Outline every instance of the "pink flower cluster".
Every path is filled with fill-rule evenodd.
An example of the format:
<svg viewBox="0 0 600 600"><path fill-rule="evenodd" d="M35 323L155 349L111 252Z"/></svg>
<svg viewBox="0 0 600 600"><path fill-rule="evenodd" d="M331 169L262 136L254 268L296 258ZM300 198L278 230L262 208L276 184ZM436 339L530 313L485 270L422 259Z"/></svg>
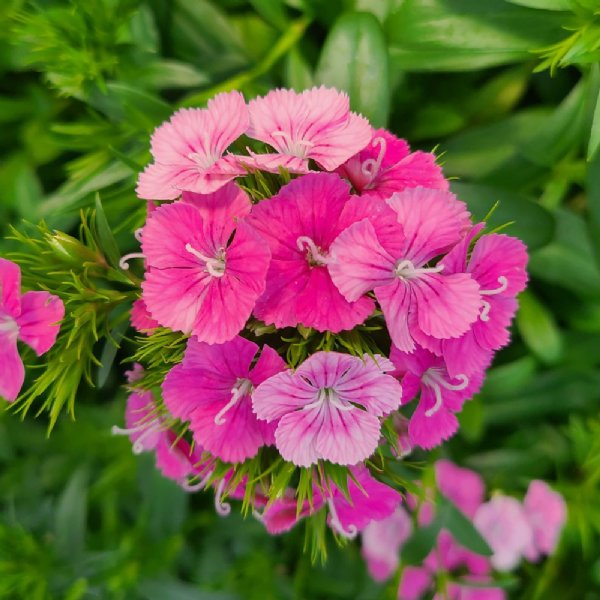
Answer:
<svg viewBox="0 0 600 600"><path fill-rule="evenodd" d="M305 468L322 460L348 466L360 464L375 452L380 440L382 421L421 393L408 427L409 444L431 449L458 430L456 414L480 386L494 352L509 341L508 327L516 309L515 297L526 284L526 249L519 240L499 233L483 234L484 224L473 225L467 206L453 195L432 153L411 152L406 143L384 130L373 130L364 118L351 112L347 95L321 86L301 93L280 89L246 103L239 92L219 94L203 109L182 109L153 133L151 148L154 160L140 176L137 191L141 199L173 201L154 206L140 235L145 272L141 298L131 320L147 332L157 325L191 335L183 362L170 372L162 385L165 404L174 417L189 423L195 442L214 456L233 464L255 456L261 446L274 444L283 458ZM390 356L355 356L335 351L316 351L292 372L279 354L286 348L281 338L264 343L245 327L251 318L279 330L301 327L327 335L341 335L365 324L386 327ZM276 175L284 168L293 178L264 200L253 202L241 185L242 177L262 170ZM255 144L244 155L242 139Z"/></svg>
<svg viewBox="0 0 600 600"><path fill-rule="evenodd" d="M496 495L484 502L485 486L478 473L461 468L446 460L440 460L435 465L437 489L470 519L490 546L494 554L489 559L474 553L461 546L446 529L441 529L435 545L420 567L401 565L400 551L415 529L429 525L435 517L435 506L431 500L421 501L409 495L408 502L413 517L402 507L397 507L394 512L384 519L371 521L362 532L362 553L372 577L379 582L389 578L402 566L398 595L398 600L419 600L432 591L436 592L435 598L449 598L459 600L504 600L506 596L504 590L493 585L493 570L508 571L516 568L522 559L537 561L543 555L550 555L555 551L566 517L566 506L562 497L541 481L532 481L522 503L510 496ZM448 582L444 591L433 588L439 580ZM442 573L446 574L444 578L437 577ZM429 497L434 491L428 490Z"/></svg>
<svg viewBox="0 0 600 600"><path fill-rule="evenodd" d="M11 402L16 399L23 385L25 377L25 369L17 347L17 341L20 340L29 346L39 357L47 352L54 344L60 328L60 323L64 316L64 306L60 298L45 291L31 291L21 294L21 273L18 265L0 257L0 397Z"/></svg>

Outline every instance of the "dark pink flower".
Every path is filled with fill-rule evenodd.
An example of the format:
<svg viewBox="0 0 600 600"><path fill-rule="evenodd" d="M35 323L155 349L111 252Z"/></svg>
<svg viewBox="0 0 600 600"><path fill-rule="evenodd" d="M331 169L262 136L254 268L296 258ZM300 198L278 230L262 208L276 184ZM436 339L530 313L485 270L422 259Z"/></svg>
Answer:
<svg viewBox="0 0 600 600"><path fill-rule="evenodd" d="M60 329L60 322L64 316L64 306L61 299L44 291L31 291L21 295L21 275L18 265L0 257L0 396L9 401L15 401L23 385L25 374L24 366L18 352L17 340L21 340L33 349L39 357L53 346Z"/></svg>
<svg viewBox="0 0 600 600"><path fill-rule="evenodd" d="M221 343L234 338L244 326L264 288L270 258L269 247L244 220L251 207L250 201L244 192L232 183L213 194L204 195L184 194L183 200L159 207L149 217L143 233L142 250L146 258L147 270L142 287L144 301L152 318L163 326L195 335L199 340L209 343Z"/></svg>
<svg viewBox="0 0 600 600"><path fill-rule="evenodd" d="M246 172L233 155L223 156L228 147L247 130L249 123L248 111L242 93L233 91L217 95L209 101L206 109L180 109L171 118L156 129L151 139L151 151L155 162L151 164L140 174L136 191L140 198L151 200L171 200L179 197L182 191L207 194L215 191L236 177Z"/></svg>
<svg viewBox="0 0 600 600"><path fill-rule="evenodd" d="M276 422L275 438L277 447L283 458L299 466L307 467L321 459L344 465L354 465L367 458L376 450L379 441L381 428L380 417L388 414L399 406L402 392L399 383L385 371L393 370L393 366L388 360L378 356L361 358L335 352L317 352L303 362L295 372L285 371L268 379L257 388L253 396L253 407L257 417L270 423Z"/></svg>
<svg viewBox="0 0 600 600"><path fill-rule="evenodd" d="M243 338L237 337L224 344L207 345L194 338L189 340L183 362L171 369L163 384L163 395L166 406L174 416L184 421L189 421L195 440L214 455L228 462L240 462L255 455L261 446L274 443L274 426L258 420L252 411L251 397L255 387L285 369L285 363L273 349L265 345L253 367L253 361L259 350L258 345Z"/></svg>
<svg viewBox="0 0 600 600"><path fill-rule="evenodd" d="M143 298L140 298L133 303L130 316L131 325L139 332L149 335L151 334L153 330L159 327L159 323L154 319L152 317L148 311Z"/></svg>
<svg viewBox="0 0 600 600"><path fill-rule="evenodd" d="M448 190L449 186L448 181L444 178L441 167L437 165L434 154L420 151L411 153L406 141L398 138L385 129L372 130L371 142L337 169L338 173L349 180L353 187L359 194L368 193L383 199L389 198L393 193L402 191L407 188L419 187Z"/></svg>

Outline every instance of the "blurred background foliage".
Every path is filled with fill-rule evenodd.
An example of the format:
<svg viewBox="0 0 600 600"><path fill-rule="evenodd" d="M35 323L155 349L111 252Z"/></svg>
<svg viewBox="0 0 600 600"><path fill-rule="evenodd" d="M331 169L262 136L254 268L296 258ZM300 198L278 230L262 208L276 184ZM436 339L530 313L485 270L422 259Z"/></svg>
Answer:
<svg viewBox="0 0 600 600"><path fill-rule="evenodd" d="M144 208L133 192L137 170L149 160L149 135L176 107L201 105L218 90L241 89L248 98L280 85L299 89L322 83L349 90L353 108L422 149L437 151L455 191L480 218L499 200L493 223L514 222L507 231L523 238L531 251L531 286L523 295L511 346L500 354L480 395L463 410L460 434L437 453L480 471L491 487L521 496L531 478L545 478L568 499L570 519L557 554L543 564L523 567L509 592L513 598L594 600L600 598L600 6L599 0L48 0L3 0L0 10L0 236L8 235L8 226L41 221L74 233L81 209L91 207L98 192L122 253L136 248L131 231L143 222ZM73 421L64 414L48 440L46 419L29 414L22 423L10 410L0 414L0 597L21 600L94 598L164 600L376 599L396 597L393 585L379 586L369 581L356 545L340 550L332 547L327 566L312 566L302 551L302 531L271 539L256 521L214 516L209 495L189 497L154 471L151 459L132 457L129 441L110 437L110 425L123 422L124 394L118 360L101 387L80 387ZM16 240L0 240L1 254L18 249Z"/></svg>

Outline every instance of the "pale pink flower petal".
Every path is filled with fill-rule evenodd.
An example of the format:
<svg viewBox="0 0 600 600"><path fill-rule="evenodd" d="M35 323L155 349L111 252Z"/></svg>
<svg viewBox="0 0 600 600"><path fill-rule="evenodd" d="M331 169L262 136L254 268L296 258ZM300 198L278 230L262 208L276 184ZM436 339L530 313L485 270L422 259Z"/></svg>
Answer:
<svg viewBox="0 0 600 600"><path fill-rule="evenodd" d="M250 116L249 136L271 145L282 157L282 163L270 158L262 163L262 167L277 172L278 166L284 166L288 157L300 158L303 171L308 171L308 160L313 159L327 171L333 170L366 145L370 138L370 127L367 120L349 111L349 96L336 90L320 87L298 93L292 90L281 89L273 90L265 96L250 101L248 108ZM294 172L302 172L300 164L294 162Z"/></svg>
<svg viewBox="0 0 600 600"><path fill-rule="evenodd" d="M23 295L21 301L21 313L16 320L19 330L19 338L28 345L40 356L49 350L54 344L60 329L60 325L65 313L64 305L61 299L44 291L28 292Z"/></svg>
<svg viewBox="0 0 600 600"><path fill-rule="evenodd" d="M393 575L399 564L399 552L404 543L410 536L412 532L412 522L407 512L401 507L397 507L391 515L381 520L371 521L362 532L362 544L361 553L366 562L370 575L377 581L384 581Z"/></svg>
<svg viewBox="0 0 600 600"><path fill-rule="evenodd" d="M170 120L156 129L151 139L151 150L156 163L147 167L140 177L137 189L138 196L142 198L170 200L178 197L182 190L200 193L210 193L215 191L238 175L246 172L233 156L222 157L228 146L247 130L249 123L248 111L242 95L238 92L220 93L209 101L206 109L181 109L174 114Z"/></svg>
<svg viewBox="0 0 600 600"><path fill-rule="evenodd" d="M515 568L532 542L533 532L522 506L516 499L510 497L498 495L480 506L477 510L473 520L474 524L488 543L494 552L491 562L494 567L501 571L509 571Z"/></svg>
<svg viewBox="0 0 600 600"><path fill-rule="evenodd" d="M540 554L550 555L555 551L563 528L567 518L567 506L562 496L557 492L551 489L544 481L534 480L530 484L524 499L524 505L525 515L533 531L533 543L527 550L526 556L530 560L537 560Z"/></svg>
<svg viewBox="0 0 600 600"><path fill-rule="evenodd" d="M420 600L430 587L432 583L432 576L426 568L407 566L402 571L398 593L398 600Z"/></svg>
<svg viewBox="0 0 600 600"><path fill-rule="evenodd" d="M0 331L0 397L10 402L14 401L18 396L24 382L25 375L24 366L17 349L17 338L15 334L9 335ZM0 327L2 327L2 321L0 316Z"/></svg>
<svg viewBox="0 0 600 600"><path fill-rule="evenodd" d="M449 499L465 513L469 517L473 517L478 507L483 503L485 492L485 485L480 475L474 471L464 468L459 467L449 460L441 459L435 463L436 482L441 493Z"/></svg>
<svg viewBox="0 0 600 600"><path fill-rule="evenodd" d="M127 400L125 414L125 423L127 429L122 431L117 428L113 428L113 433L124 433L128 435L134 447L134 452L139 453L154 450L164 433L163 421L155 416L155 407L152 392L148 391L137 391L130 394Z"/></svg>

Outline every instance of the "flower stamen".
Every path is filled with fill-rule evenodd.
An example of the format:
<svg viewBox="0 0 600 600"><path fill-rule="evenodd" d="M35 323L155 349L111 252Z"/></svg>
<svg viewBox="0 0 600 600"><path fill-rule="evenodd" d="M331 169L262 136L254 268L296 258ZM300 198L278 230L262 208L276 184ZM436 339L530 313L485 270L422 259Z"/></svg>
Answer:
<svg viewBox="0 0 600 600"><path fill-rule="evenodd" d="M223 417L228 411L238 403L240 399L252 392L253 386L252 382L246 378L239 378L231 391L231 398L227 404L214 416L214 423L217 425L222 425L227 421Z"/></svg>
<svg viewBox="0 0 600 600"><path fill-rule="evenodd" d="M206 270L211 276L219 278L224 276L226 267L225 252L223 248L220 249L216 257L209 257L196 250L191 244L187 243L185 246L185 250L200 260L205 263Z"/></svg>
<svg viewBox="0 0 600 600"><path fill-rule="evenodd" d="M394 274L398 277L404 279L411 279L419 277L421 275L431 273L440 273L444 268L444 264L439 264L434 267L416 268L411 260L405 259L398 262L394 270Z"/></svg>
<svg viewBox="0 0 600 600"><path fill-rule="evenodd" d="M228 516L231 512L231 505L228 503L223 501L222 498L226 482L224 478L219 483L215 492L215 497L214 501L215 505L215 509L218 514L223 517Z"/></svg>
<svg viewBox="0 0 600 600"><path fill-rule="evenodd" d="M297 246L300 251L306 251L308 261L311 266L323 266L331 262L330 258L318 247L310 237L306 236L299 236L297 239Z"/></svg>
<svg viewBox="0 0 600 600"><path fill-rule="evenodd" d="M453 379L457 379L461 382L457 385L445 380L440 369L436 368L430 368L422 375L422 382L433 390L436 400L433 406L425 411L425 416L430 417L437 413L443 405L442 391L441 390L442 387L450 391L460 391L465 389L469 384L469 380L467 376L463 374L456 375Z"/></svg>
<svg viewBox="0 0 600 600"><path fill-rule="evenodd" d="M353 524L349 525L347 529L344 529L336 510L333 500L330 497L327 501L330 519L329 525L339 535L349 540L352 540L356 538L358 531L357 527Z"/></svg>
<svg viewBox="0 0 600 600"><path fill-rule="evenodd" d="M129 267L128 261L134 259L145 259L145 255L142 253L130 253L125 255L120 259L119 263L119 267L123 270L129 270L130 266Z"/></svg>
<svg viewBox="0 0 600 600"><path fill-rule="evenodd" d="M308 152L314 145L314 143L308 140L293 140L289 132L279 130L272 132L271 136L275 138L280 138L282 141L278 150L283 153L303 159L307 157Z"/></svg>
<svg viewBox="0 0 600 600"><path fill-rule="evenodd" d="M374 149L377 145L380 147L378 155L376 159L372 158L369 158L364 161L361 166L361 170L364 175L369 178L367 183L364 187L364 189L369 189L369 187L380 171L383 159L385 155L387 146L386 140L383 137L379 136L372 140L371 145Z"/></svg>
<svg viewBox="0 0 600 600"><path fill-rule="evenodd" d="M499 276L497 280L499 284L499 287L491 290L480 290L480 295L485 296L491 296L495 295L500 294L507 290L508 286L508 279L504 276ZM480 314L481 321L485 322L489 321L489 315L491 308L491 304L487 300L481 299L482 308Z"/></svg>

